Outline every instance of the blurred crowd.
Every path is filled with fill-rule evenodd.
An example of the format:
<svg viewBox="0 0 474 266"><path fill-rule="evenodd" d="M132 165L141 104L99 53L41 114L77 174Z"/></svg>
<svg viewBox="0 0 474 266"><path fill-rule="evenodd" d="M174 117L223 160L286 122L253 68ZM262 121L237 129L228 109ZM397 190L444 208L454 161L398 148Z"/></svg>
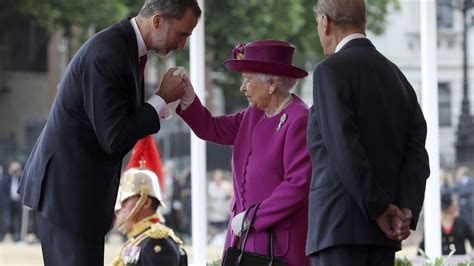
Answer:
<svg viewBox="0 0 474 266"><path fill-rule="evenodd" d="M465 242L469 242L474 246L474 181L472 170L466 167L460 167L456 169L441 169L440 173L441 195L442 248L443 254L448 255L453 246L456 250L456 254L466 254ZM35 223L29 210L21 205L19 196L16 192L22 172L22 164L16 160L6 164L0 164L0 241L8 240L14 242L37 242ZM191 220L192 216L191 197L191 173L189 169L178 171L173 161L166 161L163 165L163 173L165 180L165 188L162 189L165 207L161 210L166 224L174 230L188 245L191 240ZM229 217L229 204L233 191L230 173L217 169L209 174L207 187L208 227L209 243L216 245L223 245Z"/></svg>
<svg viewBox="0 0 474 266"><path fill-rule="evenodd" d="M465 242L469 242L474 246L474 181L472 170L466 167L460 167L456 169L440 169L441 198L442 246L443 254L448 255L453 246L456 250L455 254L466 254ZM22 172L22 164L16 160L6 164L0 164L0 241L7 239L13 242L37 242L35 223L29 210L21 205L19 196L16 192ZM191 197L191 173L189 168L179 172L172 161L166 161L163 165L163 173L165 180L165 188L163 188L164 207L162 211L166 224L174 230L188 245L191 240L191 220L192 216ZM229 204L233 191L230 173L217 169L209 174L207 187L208 227L209 242L215 245L223 245L229 217Z"/></svg>
<svg viewBox="0 0 474 266"><path fill-rule="evenodd" d="M33 220L26 217L30 216L30 211L22 206L20 197L17 191L21 174L22 174L22 166L20 162L16 161L13 161L8 164L0 164L0 241L3 241L7 236L14 242L18 242L22 240L26 240L25 237L29 234L33 236L33 242L36 231Z"/></svg>
<svg viewBox="0 0 474 266"><path fill-rule="evenodd" d="M443 195L452 195L454 204L458 207L459 217L465 220L470 226L474 227L474 180L472 177L471 170L466 167L460 167L456 169L451 171L446 169L441 169L440 174L441 194L443 199Z"/></svg>
<svg viewBox="0 0 474 266"><path fill-rule="evenodd" d="M474 180L472 177L472 169L465 167L460 167L456 169L441 169L440 174L441 222L441 250L443 255L468 255L474 258L474 252L468 254L467 243L474 247ZM423 240L418 247L423 251L425 247Z"/></svg>
<svg viewBox="0 0 474 266"><path fill-rule="evenodd" d="M170 227L183 239L185 243L190 243L191 239L192 217L191 194L191 173L188 168L179 173L172 161L166 161L163 167L163 174L165 178L165 187L163 195L165 206L161 211L165 219L165 223ZM208 229L209 241L214 241L215 244L222 245L225 238L225 233L229 217L229 202L233 192L232 186L230 180L230 173L226 173L220 169L216 169L208 176L207 197L207 205Z"/></svg>
<svg viewBox="0 0 474 266"><path fill-rule="evenodd" d="M23 206L20 201L20 197L17 193L19 182L22 172L22 164L17 161L13 161L4 165L0 164L0 242L3 241L37 243L37 238L34 217L28 208ZM186 243L190 243L191 239L191 220L192 216L191 199L191 173L189 169L178 171L175 165L172 161L166 161L163 165L163 174L165 178L165 188L163 188L163 196L165 207L161 211L165 219L165 224L172 228ZM213 241L216 245L223 245L229 216L229 202L233 191L230 179L230 173L217 169L209 174L208 180L207 193L208 202L209 242Z"/></svg>

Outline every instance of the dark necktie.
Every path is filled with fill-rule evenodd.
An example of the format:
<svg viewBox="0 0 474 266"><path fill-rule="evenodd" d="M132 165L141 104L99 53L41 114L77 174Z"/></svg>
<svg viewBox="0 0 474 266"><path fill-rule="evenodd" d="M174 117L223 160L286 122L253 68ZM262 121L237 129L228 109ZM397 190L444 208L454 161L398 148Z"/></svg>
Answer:
<svg viewBox="0 0 474 266"><path fill-rule="evenodd" d="M139 60L139 69L140 79L142 79L143 81L144 75L144 71L147 60L147 56L145 53L145 55L140 57Z"/></svg>

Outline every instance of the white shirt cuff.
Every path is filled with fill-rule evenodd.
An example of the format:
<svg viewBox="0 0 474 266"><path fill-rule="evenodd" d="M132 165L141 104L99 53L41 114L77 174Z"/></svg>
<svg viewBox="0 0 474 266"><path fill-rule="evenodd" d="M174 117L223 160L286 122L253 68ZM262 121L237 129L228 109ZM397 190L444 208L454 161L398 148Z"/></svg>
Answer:
<svg viewBox="0 0 474 266"><path fill-rule="evenodd" d="M155 94L153 94L147 101L147 103L153 106L157 113L159 117L160 123L170 117L171 113L171 111L168 106L163 99Z"/></svg>

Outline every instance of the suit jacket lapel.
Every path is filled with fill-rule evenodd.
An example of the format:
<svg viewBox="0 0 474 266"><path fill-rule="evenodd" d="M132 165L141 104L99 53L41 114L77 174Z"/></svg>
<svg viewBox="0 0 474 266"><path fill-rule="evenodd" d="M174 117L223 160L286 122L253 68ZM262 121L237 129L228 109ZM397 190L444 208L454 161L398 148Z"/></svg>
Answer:
<svg viewBox="0 0 474 266"><path fill-rule="evenodd" d="M134 30L129 20L132 18L127 18L119 22L120 26L126 37L127 44L128 48L128 53L132 67L133 76L135 84L136 95L135 102L135 107L141 106L144 101L144 93L142 81L140 77L139 71L138 52L138 47L136 38Z"/></svg>

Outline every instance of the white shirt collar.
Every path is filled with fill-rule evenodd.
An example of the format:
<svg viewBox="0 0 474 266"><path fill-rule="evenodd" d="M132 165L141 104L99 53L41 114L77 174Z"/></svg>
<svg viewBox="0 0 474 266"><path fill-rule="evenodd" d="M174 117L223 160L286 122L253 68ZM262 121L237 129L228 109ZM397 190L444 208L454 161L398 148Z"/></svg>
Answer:
<svg viewBox="0 0 474 266"><path fill-rule="evenodd" d="M356 39L362 38L366 38L367 37L363 34L359 33L352 33L341 40L336 47L335 52L336 53L346 44L350 41Z"/></svg>
<svg viewBox="0 0 474 266"><path fill-rule="evenodd" d="M130 19L130 21L134 30L136 37L138 48L138 58L147 54L147 48L145 44L144 40L141 34L138 26L136 21L136 17L134 17Z"/></svg>

